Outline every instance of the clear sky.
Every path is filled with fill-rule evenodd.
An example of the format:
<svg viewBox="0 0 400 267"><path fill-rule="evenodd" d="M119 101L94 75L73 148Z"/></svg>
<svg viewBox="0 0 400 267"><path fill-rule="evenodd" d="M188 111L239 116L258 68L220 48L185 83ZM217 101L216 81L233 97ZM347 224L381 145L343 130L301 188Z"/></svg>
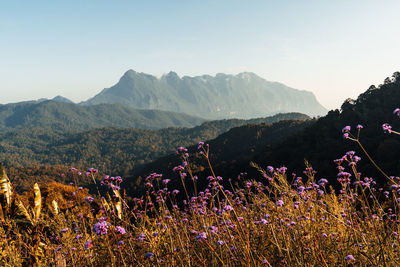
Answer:
<svg viewBox="0 0 400 267"><path fill-rule="evenodd" d="M52 97L61 95L77 102L88 99L104 88L114 85L126 70L130 69L159 76L172 70L181 75L215 74L221 72L234 74L244 71L254 72L267 80L278 81L295 88L314 92L318 100L328 109L339 108L344 99L356 97L372 84L379 84L394 72L400 70L400 1L341 0L329 1L304 1L300 0L262 1L209 0L195 1L124 1L120 0L18 1L0 1L0 103Z"/></svg>

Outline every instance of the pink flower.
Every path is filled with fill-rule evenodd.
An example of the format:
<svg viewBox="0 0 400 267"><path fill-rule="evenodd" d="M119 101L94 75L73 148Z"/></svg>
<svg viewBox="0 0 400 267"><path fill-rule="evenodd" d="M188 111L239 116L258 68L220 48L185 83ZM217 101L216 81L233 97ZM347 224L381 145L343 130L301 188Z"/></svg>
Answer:
<svg viewBox="0 0 400 267"><path fill-rule="evenodd" d="M354 256L350 254L351 255L347 255L345 258L346 261L355 261L355 260Z"/></svg>
<svg viewBox="0 0 400 267"><path fill-rule="evenodd" d="M392 130L392 125L391 127L388 123L384 123L382 126L384 133L390 133L392 132L391 128Z"/></svg>
<svg viewBox="0 0 400 267"><path fill-rule="evenodd" d="M127 232L126 231L123 227L119 226L116 226L115 231L120 234L123 235Z"/></svg>

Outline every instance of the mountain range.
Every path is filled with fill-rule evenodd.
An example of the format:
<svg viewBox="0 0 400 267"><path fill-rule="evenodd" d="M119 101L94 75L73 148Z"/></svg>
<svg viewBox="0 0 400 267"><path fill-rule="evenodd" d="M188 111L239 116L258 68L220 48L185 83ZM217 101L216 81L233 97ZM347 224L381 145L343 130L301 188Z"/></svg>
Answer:
<svg viewBox="0 0 400 267"><path fill-rule="evenodd" d="M276 82L269 82L250 72L240 73L236 75L218 74L214 77L207 75L193 77L185 76L181 78L173 71L159 78L150 75L129 70L122 77L117 84L104 90L89 100L76 104L72 101L62 96L57 96L50 100L45 99L0 105L0 131L14 129L21 129L29 127L49 127L76 132L97 128L108 127L147 129L158 129L170 127L194 127L207 120L232 118L247 119L268 117L280 113L296 112L314 116L325 114L327 110L320 105L311 92L297 90Z"/></svg>
<svg viewBox="0 0 400 267"><path fill-rule="evenodd" d="M181 78L174 72L170 72L160 78L147 74L129 70L122 77L117 84L103 90L93 98L81 103L86 105L118 103L129 107L141 109L156 109L177 112L202 117L207 119L238 118L246 119L269 116L277 113L298 112L313 116L325 115L327 111L316 99L312 93L291 88L281 83L268 81L250 72L245 72L235 75L219 74L215 76L205 75L193 77L185 76Z"/></svg>

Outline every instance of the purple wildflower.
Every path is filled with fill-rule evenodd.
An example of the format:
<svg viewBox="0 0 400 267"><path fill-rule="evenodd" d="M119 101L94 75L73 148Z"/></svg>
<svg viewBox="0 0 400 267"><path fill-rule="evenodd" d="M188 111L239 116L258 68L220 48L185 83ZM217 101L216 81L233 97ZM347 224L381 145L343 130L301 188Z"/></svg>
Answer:
<svg viewBox="0 0 400 267"><path fill-rule="evenodd" d="M388 123L384 123L382 126L384 133L390 133L392 132L391 128L392 130L392 125L391 127Z"/></svg>
<svg viewBox="0 0 400 267"><path fill-rule="evenodd" d="M196 236L196 240L199 241L200 241L207 238L207 234L204 232L200 233L200 234Z"/></svg>
<svg viewBox="0 0 400 267"><path fill-rule="evenodd" d="M272 166L267 166L267 168L266 168L269 173L273 173L274 169Z"/></svg>
<svg viewBox="0 0 400 267"><path fill-rule="evenodd" d="M297 192L300 194L304 192L305 188L304 186L300 186L297 188Z"/></svg>
<svg viewBox="0 0 400 267"><path fill-rule="evenodd" d="M346 261L355 261L355 260L354 256L350 254L351 255L347 255L345 258Z"/></svg>
<svg viewBox="0 0 400 267"><path fill-rule="evenodd" d="M232 206L228 205L227 204L224 208L225 211L232 211L233 210Z"/></svg>
<svg viewBox="0 0 400 267"><path fill-rule="evenodd" d="M86 250L92 247L92 241L89 240L85 242L84 249Z"/></svg>
<svg viewBox="0 0 400 267"><path fill-rule="evenodd" d="M84 236L81 235L77 235L73 240L74 242L82 238Z"/></svg>
<svg viewBox="0 0 400 267"><path fill-rule="evenodd" d="M84 200L90 203L92 203L94 200L94 198L89 196L84 199Z"/></svg>
<svg viewBox="0 0 400 267"><path fill-rule="evenodd" d="M123 235L127 232L126 231L123 227L120 226L116 226L115 229L116 232L122 235Z"/></svg>
<svg viewBox="0 0 400 267"><path fill-rule="evenodd" d="M323 187L328 183L328 180L324 178L320 179L317 183L319 183L317 184Z"/></svg>
<svg viewBox="0 0 400 267"><path fill-rule="evenodd" d="M107 234L110 223L108 223L105 221L101 221L94 224L93 229L93 230L98 236L105 235Z"/></svg>
<svg viewBox="0 0 400 267"><path fill-rule="evenodd" d="M342 130L342 132L343 134L348 132L352 129L351 128L350 126L345 126Z"/></svg>
<svg viewBox="0 0 400 267"><path fill-rule="evenodd" d="M283 167L277 169L279 173L284 174L286 173L287 168L283 166Z"/></svg>
<svg viewBox="0 0 400 267"><path fill-rule="evenodd" d="M198 148L199 150L202 146L203 148L204 142L199 142L198 144Z"/></svg>
<svg viewBox="0 0 400 267"><path fill-rule="evenodd" d="M265 219L261 219L259 222L259 224L263 225L267 224L267 220Z"/></svg>
<svg viewBox="0 0 400 267"><path fill-rule="evenodd" d="M139 233L138 240L138 241L143 242L146 235L144 234L146 233L141 233L140 235Z"/></svg>
<svg viewBox="0 0 400 267"><path fill-rule="evenodd" d="M150 252L146 253L144 257L147 258L151 258L155 255L153 254L155 253Z"/></svg>

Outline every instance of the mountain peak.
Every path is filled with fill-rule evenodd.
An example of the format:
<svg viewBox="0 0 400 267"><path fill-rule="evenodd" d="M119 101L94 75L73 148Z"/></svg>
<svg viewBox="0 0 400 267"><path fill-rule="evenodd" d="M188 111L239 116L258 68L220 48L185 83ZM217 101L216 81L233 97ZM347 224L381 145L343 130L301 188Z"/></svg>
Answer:
<svg viewBox="0 0 400 267"><path fill-rule="evenodd" d="M179 77L177 73L173 71L170 71L167 75L167 76L172 77Z"/></svg>
<svg viewBox="0 0 400 267"><path fill-rule="evenodd" d="M137 72L131 69L130 69L126 71L123 76L129 76L137 73Z"/></svg>
<svg viewBox="0 0 400 267"><path fill-rule="evenodd" d="M131 69L130 69L126 71L120 79L121 80L127 79L129 80L134 79L134 78L137 74L137 72Z"/></svg>
<svg viewBox="0 0 400 267"><path fill-rule="evenodd" d="M74 103L73 101L69 100L69 99L59 95L55 97L52 99L54 101L68 103Z"/></svg>
<svg viewBox="0 0 400 267"><path fill-rule="evenodd" d="M175 72L173 71L172 71L168 72L168 73L161 76L161 79L163 79L163 78L168 80L172 80L170 79L175 80L180 79L179 75Z"/></svg>
<svg viewBox="0 0 400 267"><path fill-rule="evenodd" d="M259 78L263 79L254 73L252 72L242 72L238 74L237 73L236 77L247 80L250 80L256 78L261 79Z"/></svg>
<svg viewBox="0 0 400 267"><path fill-rule="evenodd" d="M170 71L169 73L164 76L164 77L167 81L168 83L174 85L172 86L176 86L179 83L180 79L180 78L176 72Z"/></svg>

